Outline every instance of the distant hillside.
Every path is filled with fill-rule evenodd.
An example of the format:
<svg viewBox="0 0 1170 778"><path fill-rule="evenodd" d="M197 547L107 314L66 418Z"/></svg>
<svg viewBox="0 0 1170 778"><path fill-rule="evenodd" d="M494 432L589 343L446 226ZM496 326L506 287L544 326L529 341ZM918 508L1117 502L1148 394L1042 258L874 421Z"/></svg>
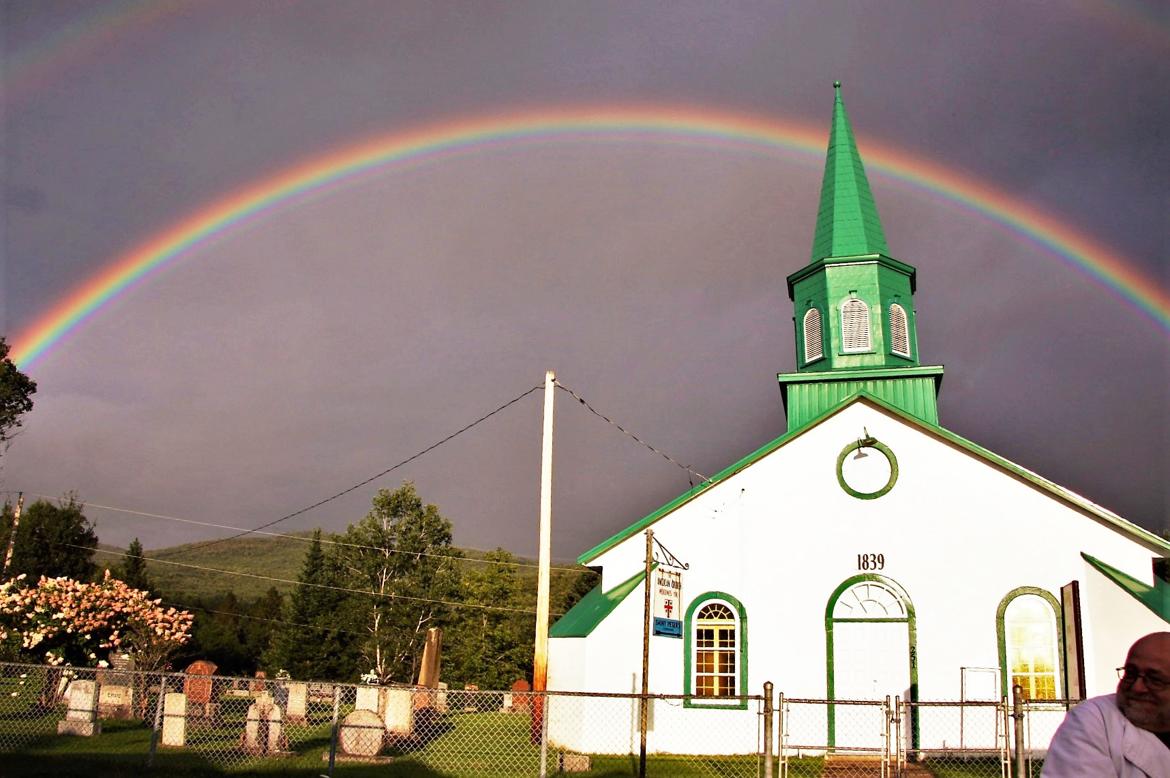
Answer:
<svg viewBox="0 0 1170 778"><path fill-rule="evenodd" d="M284 595L291 592L298 577L312 532L290 533L292 537L257 536L236 538L206 545L207 541L155 549L146 549L148 575L161 592L174 599L219 595L230 590L243 601L258 598L272 586ZM113 567L121 563L125 549L102 544L94 557L99 566ZM555 603L559 592L564 592L575 584L580 573L554 570L551 583ZM535 601L535 567L520 567L520 577L533 579L533 601ZM485 551L461 549L467 558L482 558ZM576 567L572 563L554 562L554 567ZM246 576L213 571L220 570L251 574ZM534 560L518 558L518 562L534 565Z"/></svg>

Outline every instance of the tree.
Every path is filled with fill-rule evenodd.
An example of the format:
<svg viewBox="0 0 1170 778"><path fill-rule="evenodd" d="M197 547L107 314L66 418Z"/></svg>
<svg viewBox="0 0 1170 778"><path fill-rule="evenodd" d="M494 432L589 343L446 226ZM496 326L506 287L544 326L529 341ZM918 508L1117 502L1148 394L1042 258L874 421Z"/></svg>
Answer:
<svg viewBox="0 0 1170 778"><path fill-rule="evenodd" d="M119 569L119 578L132 588L147 591L153 591L153 587L148 579L145 560L143 554L143 548L137 536L130 544L126 555Z"/></svg>
<svg viewBox="0 0 1170 778"><path fill-rule="evenodd" d="M78 580L91 580L97 571L92 559L98 540L91 524L83 512L84 506L70 493L57 505L45 500L38 500L23 510L16 534L12 560L8 571L10 576L23 574L33 581L43 576L51 578L66 577ZM11 505L5 504L0 522L0 547L6 547L13 523L13 510Z"/></svg>
<svg viewBox="0 0 1170 778"><path fill-rule="evenodd" d="M452 616L449 632L444 641L445 648L444 665L449 677L490 689L508 689L516 679L531 677L533 654L532 644L534 624L532 608L525 608L526 593L512 554L500 548L485 555L484 563L467 572L463 579L461 600L469 606L458 609ZM475 605L489 605L494 607L486 608Z"/></svg>
<svg viewBox="0 0 1170 778"><path fill-rule="evenodd" d="M349 594L343 591L344 575L336 560L327 556L322 548L321 531L317 528L304 558L297 586L284 613L286 623L277 627L270 646L263 656L266 667L277 670L284 669L297 679L343 680L354 677L357 665L357 646L353 636L360 625L353 623L354 604Z"/></svg>
<svg viewBox="0 0 1170 778"><path fill-rule="evenodd" d="M339 547L339 556L352 584L368 593L369 600L361 605L366 638L361 642L362 662L382 681L411 682L415 680L427 629L440 624L447 611L443 603L456 596L459 578L455 560L460 554L451 547L452 527L433 504L423 504L412 483L408 482L395 491L381 490L373 498L371 510L361 522L349 526Z"/></svg>
<svg viewBox="0 0 1170 778"><path fill-rule="evenodd" d="M43 660L52 665L95 666L105 661L102 655L108 651L117 651L133 656L139 669L152 670L163 666L170 655L188 640L193 618L189 612L161 606L161 600L151 600L146 592L134 589L107 573L100 582L84 582L65 577L41 577L35 586L28 586L25 575L0 584L0 644L7 647L6 653L19 652L31 659Z"/></svg>
<svg viewBox="0 0 1170 778"><path fill-rule="evenodd" d="M18 369L8 357L9 347L3 336L0 336L0 453L4 449L14 433L22 424L21 417L33 408L32 396L36 390L36 384Z"/></svg>

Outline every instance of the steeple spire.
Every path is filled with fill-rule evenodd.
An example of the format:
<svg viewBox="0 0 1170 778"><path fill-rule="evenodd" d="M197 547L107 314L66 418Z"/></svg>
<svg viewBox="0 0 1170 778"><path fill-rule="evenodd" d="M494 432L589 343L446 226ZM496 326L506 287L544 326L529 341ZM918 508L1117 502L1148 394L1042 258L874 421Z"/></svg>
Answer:
<svg viewBox="0 0 1170 778"><path fill-rule="evenodd" d="M889 253L882 227L841 95L840 82L834 82L835 100L815 234L810 261L815 262L826 257Z"/></svg>
<svg viewBox="0 0 1170 778"><path fill-rule="evenodd" d="M810 263L787 277L788 294L794 305L796 373L779 374L790 430L797 430L857 393L866 392L930 424L937 424L937 394L943 371L941 366L922 366L919 361L914 299L916 268L890 256L876 207L837 84L817 222Z"/></svg>

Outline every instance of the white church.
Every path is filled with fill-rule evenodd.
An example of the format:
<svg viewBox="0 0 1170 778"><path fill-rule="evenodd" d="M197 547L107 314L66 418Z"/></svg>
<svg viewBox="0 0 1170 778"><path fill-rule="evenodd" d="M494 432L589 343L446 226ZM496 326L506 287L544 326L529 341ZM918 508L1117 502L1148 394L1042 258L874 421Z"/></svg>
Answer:
<svg viewBox="0 0 1170 778"><path fill-rule="evenodd" d="M641 689L646 530L685 563L674 627L681 635L657 634L650 638L648 682L650 693L688 695L678 705L656 705L647 746L652 753L755 753L757 711L741 695L761 694L767 680L788 697L827 700L920 700L1001 699L1018 683L1029 700L1079 698L1112 692L1128 645L1148 632L1170 629L1170 542L939 425L936 402L944 368L920 364L916 328L914 267L891 257L839 90L836 96L811 260L786 278L794 309L797 371L778 375L789 426L786 433L579 556L579 563L601 571L601 582L550 630L548 689L630 694ZM549 740L557 746L597 754L618 748L603 719L569 707L549 710ZM832 746L845 740L830 712L810 741ZM610 722L628 735L630 720Z"/></svg>

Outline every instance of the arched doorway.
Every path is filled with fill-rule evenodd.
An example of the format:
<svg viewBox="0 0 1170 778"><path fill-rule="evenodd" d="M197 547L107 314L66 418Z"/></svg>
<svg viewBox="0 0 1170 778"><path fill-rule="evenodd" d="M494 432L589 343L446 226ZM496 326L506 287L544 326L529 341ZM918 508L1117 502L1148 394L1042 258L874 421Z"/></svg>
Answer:
<svg viewBox="0 0 1170 778"><path fill-rule="evenodd" d="M829 599L826 609L827 696L831 700L884 700L886 696L910 700L917 699L916 629L913 606L906 592L895 582L883 576L872 574L862 574L848 579L838 586ZM833 705L828 718L828 744L864 748L881 748L883 731L861 707ZM917 728L911 724L912 740Z"/></svg>

